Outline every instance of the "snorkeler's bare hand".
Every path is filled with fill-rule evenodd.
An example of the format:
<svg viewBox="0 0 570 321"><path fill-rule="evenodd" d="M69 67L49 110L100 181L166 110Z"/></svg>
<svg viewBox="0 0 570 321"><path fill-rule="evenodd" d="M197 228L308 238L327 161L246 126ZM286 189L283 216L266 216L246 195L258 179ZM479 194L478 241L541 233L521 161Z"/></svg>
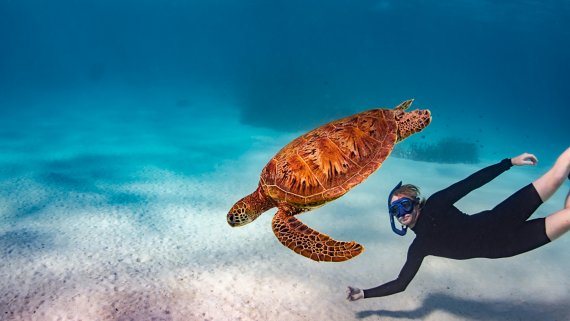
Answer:
<svg viewBox="0 0 570 321"><path fill-rule="evenodd" d="M532 154L526 153L524 153L520 155L510 159L512 164L517 166L530 165L535 165L539 162L536 156Z"/></svg>
<svg viewBox="0 0 570 321"><path fill-rule="evenodd" d="M362 290L358 288L354 287L348 286L346 293L347 293L347 300L350 301L354 301L359 300L364 298L364 294Z"/></svg>

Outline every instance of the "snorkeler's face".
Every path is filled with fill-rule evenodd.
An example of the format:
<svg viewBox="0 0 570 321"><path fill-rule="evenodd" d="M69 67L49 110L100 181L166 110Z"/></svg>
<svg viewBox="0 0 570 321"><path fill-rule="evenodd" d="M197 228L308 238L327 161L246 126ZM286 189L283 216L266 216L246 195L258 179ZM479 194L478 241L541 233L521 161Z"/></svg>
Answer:
<svg viewBox="0 0 570 321"><path fill-rule="evenodd" d="M394 195L391 200L390 213L391 215L395 216L400 224L408 226L414 226L417 216L417 206L415 206L415 201L406 195Z"/></svg>

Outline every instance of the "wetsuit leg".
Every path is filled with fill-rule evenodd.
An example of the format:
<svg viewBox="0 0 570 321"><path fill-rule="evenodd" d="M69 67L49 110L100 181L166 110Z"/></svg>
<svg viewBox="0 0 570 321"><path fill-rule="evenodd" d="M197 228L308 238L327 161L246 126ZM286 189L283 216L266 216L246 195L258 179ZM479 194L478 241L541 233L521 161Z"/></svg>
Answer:
<svg viewBox="0 0 570 321"><path fill-rule="evenodd" d="M491 251L489 257L494 258L508 257L513 256L530 251L550 242L550 239L547 237L545 227L545 218L539 218L526 221L514 230L509 230L502 234L496 234L495 245Z"/></svg>
<svg viewBox="0 0 570 321"><path fill-rule="evenodd" d="M533 185L534 184L529 184L516 192L510 196L491 210L472 215L475 220L489 228L498 227L502 229L515 229L530 217L542 203L540 196Z"/></svg>

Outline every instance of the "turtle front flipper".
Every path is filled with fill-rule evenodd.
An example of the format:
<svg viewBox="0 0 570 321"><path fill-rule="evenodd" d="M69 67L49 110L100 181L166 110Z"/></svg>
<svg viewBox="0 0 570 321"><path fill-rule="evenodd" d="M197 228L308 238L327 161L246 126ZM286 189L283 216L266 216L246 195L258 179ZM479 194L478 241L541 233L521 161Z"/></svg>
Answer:
<svg viewBox="0 0 570 321"><path fill-rule="evenodd" d="M354 241L348 242L337 241L328 236L310 228L294 217L291 213L281 207L274 217L272 223L273 231L281 243L297 253L316 261L336 262L340 262L348 260L358 255L364 251L364 247Z"/></svg>

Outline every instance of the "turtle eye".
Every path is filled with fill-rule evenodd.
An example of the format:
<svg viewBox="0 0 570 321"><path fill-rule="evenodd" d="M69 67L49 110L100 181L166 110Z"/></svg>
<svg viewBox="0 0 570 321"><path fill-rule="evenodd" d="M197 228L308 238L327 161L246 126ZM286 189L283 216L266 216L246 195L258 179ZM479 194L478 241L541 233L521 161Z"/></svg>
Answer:
<svg viewBox="0 0 570 321"><path fill-rule="evenodd" d="M401 119L405 113L404 111L398 110L397 112L396 110L394 117L395 115L395 120L397 120L397 121Z"/></svg>

